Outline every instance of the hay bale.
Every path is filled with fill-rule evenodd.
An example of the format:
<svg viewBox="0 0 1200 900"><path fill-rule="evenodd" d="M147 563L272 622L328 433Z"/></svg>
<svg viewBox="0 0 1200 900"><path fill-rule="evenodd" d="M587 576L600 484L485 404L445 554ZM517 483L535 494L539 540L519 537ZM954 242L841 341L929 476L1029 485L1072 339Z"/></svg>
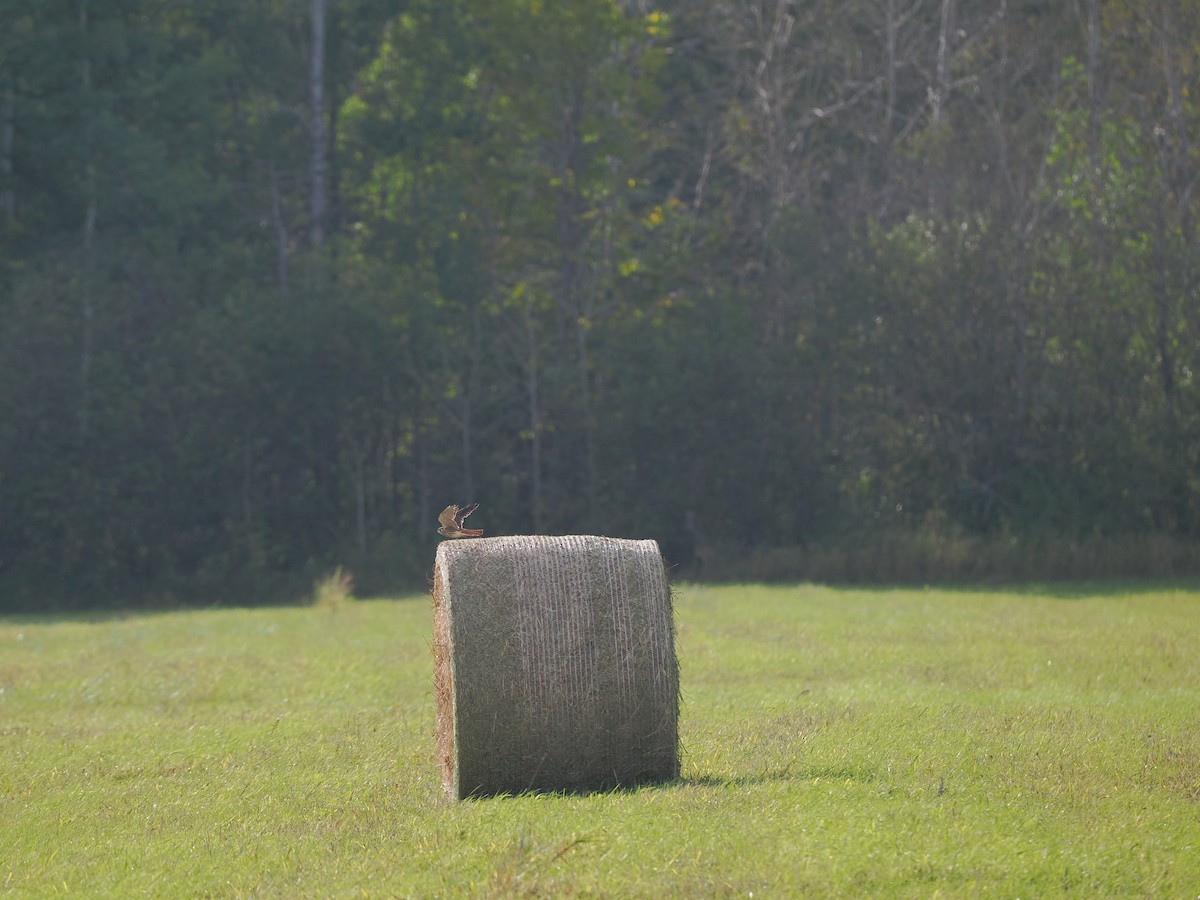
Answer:
<svg viewBox="0 0 1200 900"><path fill-rule="evenodd" d="M674 647L671 599L664 564L656 543L591 536L509 536L444 542L438 547L434 575L434 647L438 745L445 789L452 799L533 790L588 790L671 779L678 776L678 670Z"/></svg>

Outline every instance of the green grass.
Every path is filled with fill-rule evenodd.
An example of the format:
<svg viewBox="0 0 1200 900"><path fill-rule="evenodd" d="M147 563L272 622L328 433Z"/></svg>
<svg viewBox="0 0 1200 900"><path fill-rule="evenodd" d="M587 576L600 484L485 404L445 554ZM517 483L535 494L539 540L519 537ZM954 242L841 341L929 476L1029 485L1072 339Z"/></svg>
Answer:
<svg viewBox="0 0 1200 900"><path fill-rule="evenodd" d="M1200 891L1200 591L1167 587L963 592L685 586L676 601L683 683L683 776L677 784L587 796L526 796L447 804L442 796L434 754L429 602L422 598L349 602L333 607L234 609L87 619L0 618L0 892L129 896L484 896L491 895L790 896L1196 896Z"/></svg>

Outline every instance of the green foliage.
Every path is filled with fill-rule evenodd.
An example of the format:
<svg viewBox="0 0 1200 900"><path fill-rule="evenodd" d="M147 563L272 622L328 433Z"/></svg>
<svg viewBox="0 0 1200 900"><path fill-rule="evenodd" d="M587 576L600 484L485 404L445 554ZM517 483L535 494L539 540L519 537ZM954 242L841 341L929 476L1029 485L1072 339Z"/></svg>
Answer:
<svg viewBox="0 0 1200 900"><path fill-rule="evenodd" d="M1002 592L869 591L803 587L683 587L675 599L683 691L681 780L663 787L583 796L523 796L449 805L443 797L432 734L430 607L425 599L354 602L335 617L310 607L199 611L105 618L0 619L0 752L0 842L5 848L0 884L15 893L337 895L592 894L844 896L1186 894L1200 879L1194 840L1200 776L1200 672L1196 665L1200 594L1184 587L1092 583Z"/></svg>
<svg viewBox="0 0 1200 900"><path fill-rule="evenodd" d="M835 548L942 529L969 542L1194 541L1200 530L1200 275L1195 182L1198 6L1100 0L1081 9L1012 2L1001 17L981 6L901 3L622 3L615 0L343 0L325 5L322 109L312 110L310 4L48 2L0 9L0 606L177 600L307 595L314 577L346 559L364 584L420 583L429 563L436 512L449 502L482 501L490 532L599 532L659 538L671 559L712 574L718 559ZM314 154L312 122L324 123L324 154Z"/></svg>

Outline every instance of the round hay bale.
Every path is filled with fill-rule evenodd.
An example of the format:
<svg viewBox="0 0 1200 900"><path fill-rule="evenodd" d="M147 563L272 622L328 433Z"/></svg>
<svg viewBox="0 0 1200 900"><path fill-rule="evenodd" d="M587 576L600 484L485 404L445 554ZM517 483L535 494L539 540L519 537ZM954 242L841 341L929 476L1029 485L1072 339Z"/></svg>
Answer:
<svg viewBox="0 0 1200 900"><path fill-rule="evenodd" d="M656 543L591 536L510 536L443 542L438 549L433 580L435 681L438 744L444 786L451 799L535 790L593 790L672 779L678 776L678 680L670 592L664 564Z"/></svg>

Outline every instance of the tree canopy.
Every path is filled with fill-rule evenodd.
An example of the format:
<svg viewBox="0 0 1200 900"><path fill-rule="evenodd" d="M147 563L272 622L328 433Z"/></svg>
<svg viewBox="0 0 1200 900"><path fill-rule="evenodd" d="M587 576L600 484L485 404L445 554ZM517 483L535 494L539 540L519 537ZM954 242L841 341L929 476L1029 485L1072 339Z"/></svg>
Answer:
<svg viewBox="0 0 1200 900"><path fill-rule="evenodd" d="M84 603L116 595L206 601L275 593L343 561L369 585L424 577L443 505L480 501L476 523L490 532L592 532L659 539L669 560L710 575L778 550L800 577L812 547L864 547L880 535L950 533L994 541L1200 538L1200 256L1195 221L1200 195L1200 6L1179 0L442 0L48 0L32 5L0 0L0 583L9 604Z"/></svg>

